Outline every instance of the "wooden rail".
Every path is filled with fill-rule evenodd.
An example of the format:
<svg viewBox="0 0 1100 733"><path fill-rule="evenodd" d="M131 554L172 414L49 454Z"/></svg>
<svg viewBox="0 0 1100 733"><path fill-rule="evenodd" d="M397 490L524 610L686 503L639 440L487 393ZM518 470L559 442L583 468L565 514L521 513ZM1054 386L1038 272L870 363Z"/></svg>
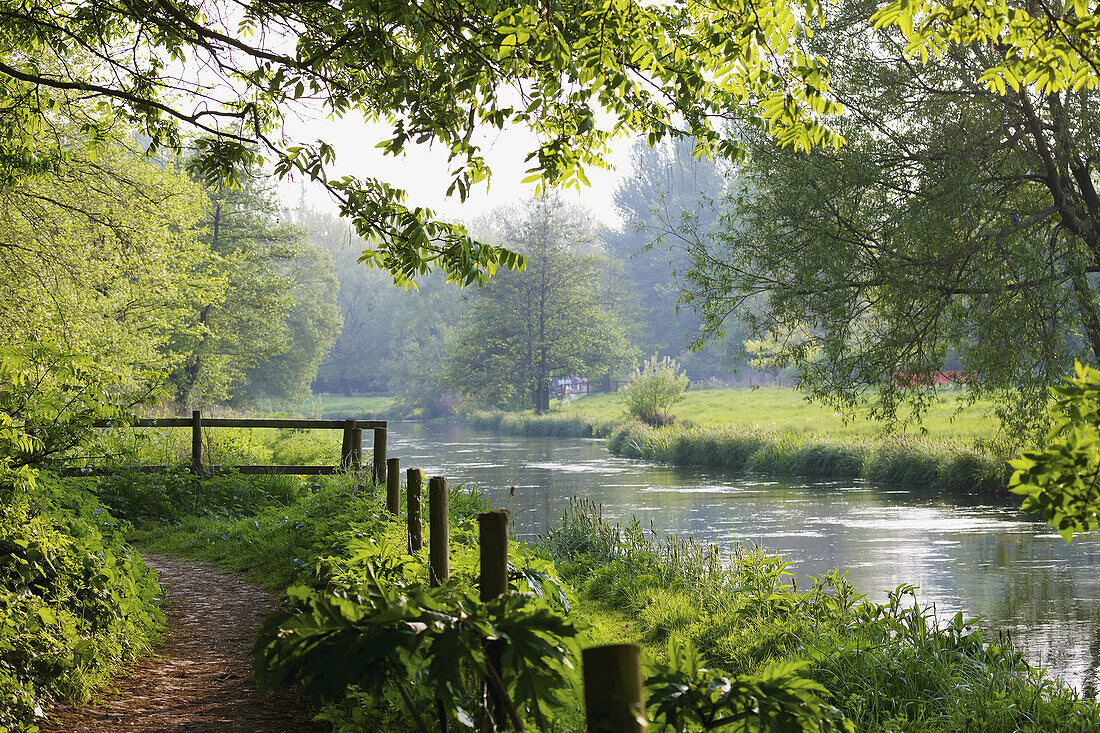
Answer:
<svg viewBox="0 0 1100 733"><path fill-rule="evenodd" d="M372 420L360 421L353 419L333 420L247 418L203 418L201 411L193 411L191 418L141 418L124 426L139 428L189 428L193 431L190 470L201 477L230 472L253 475L322 475L333 474L343 470L357 470L363 467L363 429L372 429L374 454L372 475L376 481L385 480L387 422ZM340 464L336 466L266 465L204 465L202 461L202 429L207 427L236 428L313 429L342 430L342 436ZM149 473L165 472L172 469L166 466L139 466L122 468L91 467L62 469L62 475L104 475L131 470ZM118 422L100 421L93 425L98 428L119 427Z"/></svg>

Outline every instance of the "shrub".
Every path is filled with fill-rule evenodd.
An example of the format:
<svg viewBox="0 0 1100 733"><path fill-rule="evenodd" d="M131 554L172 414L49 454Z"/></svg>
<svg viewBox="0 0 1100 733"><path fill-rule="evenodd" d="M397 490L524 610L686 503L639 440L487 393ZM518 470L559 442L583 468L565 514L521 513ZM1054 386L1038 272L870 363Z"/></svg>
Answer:
<svg viewBox="0 0 1100 733"><path fill-rule="evenodd" d="M659 426L672 422L667 410L683 398L689 379L681 372L679 363L668 357L658 360L656 354L632 373L631 382L621 390L630 415L650 425Z"/></svg>

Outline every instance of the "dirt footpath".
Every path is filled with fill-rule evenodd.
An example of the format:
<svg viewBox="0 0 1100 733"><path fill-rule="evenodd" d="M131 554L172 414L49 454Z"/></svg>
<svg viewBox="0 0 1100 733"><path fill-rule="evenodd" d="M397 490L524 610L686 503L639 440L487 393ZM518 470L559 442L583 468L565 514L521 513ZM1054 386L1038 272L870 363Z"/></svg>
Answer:
<svg viewBox="0 0 1100 733"><path fill-rule="evenodd" d="M288 696L261 697L249 679L250 652L258 626L275 607L274 598L250 582L206 565L148 554L145 561L157 569L167 596L166 612L168 632L163 646L125 670L104 699L84 708L69 706L54 710L45 732L103 733L151 731L269 733L309 733L326 729L309 723L309 710Z"/></svg>

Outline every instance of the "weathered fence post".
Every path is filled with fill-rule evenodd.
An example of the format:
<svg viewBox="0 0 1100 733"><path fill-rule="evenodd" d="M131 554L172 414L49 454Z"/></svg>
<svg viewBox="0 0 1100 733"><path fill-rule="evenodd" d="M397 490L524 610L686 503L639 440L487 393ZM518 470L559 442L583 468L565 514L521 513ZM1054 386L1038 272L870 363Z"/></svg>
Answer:
<svg viewBox="0 0 1100 733"><path fill-rule="evenodd" d="M421 502L421 494L423 479L423 472L417 468L408 468L407 473L407 519L410 553L415 553L421 551L423 545L422 536Z"/></svg>
<svg viewBox="0 0 1100 733"><path fill-rule="evenodd" d="M633 644L616 644L588 648L582 651L582 659L587 728L590 733L641 733L647 729L640 661L640 648Z"/></svg>
<svg viewBox="0 0 1100 733"><path fill-rule="evenodd" d="M483 602L491 600L507 592L508 586L508 526L511 519L510 513L506 508L478 514L480 534L480 598Z"/></svg>
<svg viewBox="0 0 1100 733"><path fill-rule="evenodd" d="M357 427L352 430L352 444L351 448L352 468L357 471L362 469L363 463L363 428Z"/></svg>
<svg viewBox="0 0 1100 733"><path fill-rule="evenodd" d="M373 466L373 478L377 485L386 482L387 429L384 427L376 427L374 430L374 440L373 449L374 453Z"/></svg>
<svg viewBox="0 0 1100 733"><path fill-rule="evenodd" d="M508 589L508 526L511 518L509 510L496 510L478 514L481 571L479 583L479 594L481 602L486 602L505 594ZM502 639L487 639L484 646L490 675L489 699L495 729L506 729L506 693L501 677L504 643ZM508 713L515 712L508 708Z"/></svg>
<svg viewBox="0 0 1100 733"><path fill-rule="evenodd" d="M347 418L344 423L340 460L340 467L345 470L352 467L353 436L357 421L353 418Z"/></svg>
<svg viewBox="0 0 1100 733"><path fill-rule="evenodd" d="M202 445L201 422L201 411L195 409L192 413L192 443L191 468L194 474L198 476L202 476Z"/></svg>
<svg viewBox="0 0 1100 733"><path fill-rule="evenodd" d="M399 516L400 502L400 479L399 464L400 462L398 458L392 458L387 460L386 480L387 486L387 510L395 516Z"/></svg>
<svg viewBox="0 0 1100 733"><path fill-rule="evenodd" d="M448 504L449 500L446 477L436 476L429 479L429 579L431 587L438 587L449 578L449 528L448 523L449 509Z"/></svg>

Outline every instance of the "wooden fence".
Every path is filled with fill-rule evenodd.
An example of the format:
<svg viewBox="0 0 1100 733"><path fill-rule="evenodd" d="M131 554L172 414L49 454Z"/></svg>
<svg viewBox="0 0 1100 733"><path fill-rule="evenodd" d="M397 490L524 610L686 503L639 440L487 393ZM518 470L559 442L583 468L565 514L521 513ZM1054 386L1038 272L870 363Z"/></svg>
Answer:
<svg viewBox="0 0 1100 733"><path fill-rule="evenodd" d="M386 481L386 469L387 421L359 421L353 418L341 420L282 419L260 418L203 418L201 411L193 411L191 418L139 418L130 427L139 428L190 428L192 433L190 468L195 474L203 477L222 472L231 471L254 475L286 474L293 475L323 475L336 473L342 470L354 470L363 467L363 433L365 429L373 430L373 453L372 476L378 482ZM202 428L256 428L341 430L342 434L339 465L227 465L203 464ZM120 468L91 467L63 469L64 475L100 475L117 472ZM170 471L168 466L138 466L125 469L152 472ZM95 427L102 428L115 427L118 423L96 422Z"/></svg>

